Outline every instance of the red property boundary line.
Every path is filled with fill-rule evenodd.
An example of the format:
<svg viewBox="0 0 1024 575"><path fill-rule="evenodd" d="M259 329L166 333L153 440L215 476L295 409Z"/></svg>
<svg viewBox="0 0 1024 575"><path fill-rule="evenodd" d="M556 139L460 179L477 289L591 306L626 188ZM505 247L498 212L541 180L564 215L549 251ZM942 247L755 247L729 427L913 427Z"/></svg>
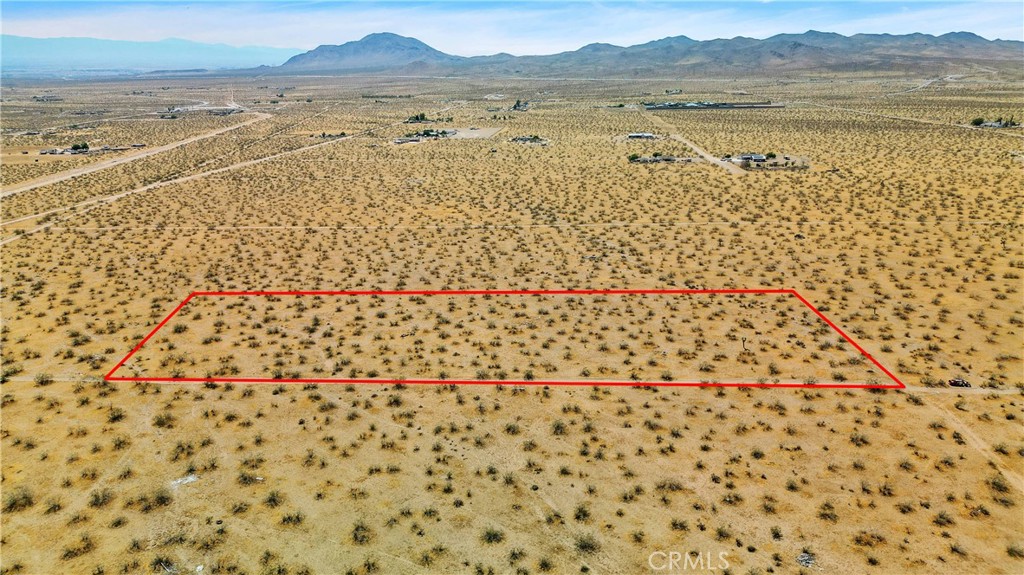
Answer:
<svg viewBox="0 0 1024 575"><path fill-rule="evenodd" d="M378 290L344 291L202 291L192 292L180 303L121 360L104 377L104 381L187 383L276 383L372 384L499 385L605 386L710 387L816 388L849 389L902 389L906 387L899 379L805 298L794 289L583 289L579 290L420 290L400 291ZM565 381L543 380L520 380L380 379L287 378L227 377L126 377L113 375L186 305L196 297L218 297L329 296L508 295L695 295L699 294L739 295L744 294L784 294L794 296L875 366L892 380L891 384L826 383L822 384L790 383L736 383L692 382L571 380Z"/></svg>

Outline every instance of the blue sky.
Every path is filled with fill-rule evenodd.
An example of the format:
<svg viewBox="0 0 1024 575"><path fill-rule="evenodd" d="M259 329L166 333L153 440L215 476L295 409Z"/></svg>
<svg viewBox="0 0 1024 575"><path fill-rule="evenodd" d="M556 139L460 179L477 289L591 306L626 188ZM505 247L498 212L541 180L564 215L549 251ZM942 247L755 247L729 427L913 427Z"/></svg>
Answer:
<svg viewBox="0 0 1024 575"><path fill-rule="evenodd" d="M515 54L544 54L576 49L592 41L629 45L680 34L701 40L739 36L763 38L780 33L797 33L812 29L849 34L971 31L987 38L1024 40L1024 8L1020 1L936 2L912 1L832 2L816 1L776 2L617 1L519 2L440 1L434 2L228 1L222 0L129 2L97 0L24 2L0 0L0 27L3 33L36 37L81 36L127 40L157 40L174 37L204 42L310 49L320 44L339 44L375 32L388 31L417 38L445 52L467 56L507 52Z"/></svg>

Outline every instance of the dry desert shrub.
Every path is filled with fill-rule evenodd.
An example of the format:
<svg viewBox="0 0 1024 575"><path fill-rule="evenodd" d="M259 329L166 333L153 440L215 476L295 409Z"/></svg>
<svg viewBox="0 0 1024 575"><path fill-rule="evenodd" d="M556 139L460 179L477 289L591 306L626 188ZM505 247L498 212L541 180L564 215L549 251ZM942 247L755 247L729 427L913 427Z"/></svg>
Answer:
<svg viewBox="0 0 1024 575"><path fill-rule="evenodd" d="M969 77L902 94L920 81L890 77L825 80L715 79L685 83L687 99L715 100L732 90L792 103L782 110L647 113L634 104L680 82L298 78L282 100L262 84L213 83L205 88L271 117L161 154L4 198L1 242L3 568L25 572L134 572L205 567L212 572L377 573L422 569L438 572L636 572L656 549L728 551L733 572L797 572L806 562L826 568L931 573L986 567L1003 572L1020 571L1021 356L1022 183L1016 135L961 127L973 116L1024 115L1006 87ZM697 299L326 298L199 299L151 341L135 367L146 374L384 379L396 373L482 382L469 386L105 382L106 372L192 291L255 290L634 289L794 287L910 387L905 391L542 385L549 378L726 379L740 375L815 383L881 376L798 302L776 297ZM628 154L692 153L673 133L716 155L767 150L809 157L809 171L733 174L712 163L630 165ZM173 142L243 118L190 113L172 121L95 122L94 138ZM393 145L420 111L438 119L429 128L502 128L494 137ZM141 97L84 84L75 108L118 111ZM188 100L197 86L174 79L151 111ZM14 110L5 93L4 129L31 130ZM32 146L91 133L70 130L11 145ZM655 130L664 140L629 143L622 134ZM541 134L547 147L508 142L519 134ZM58 169L11 171L11 182ZM945 386L956 375L971 381L970 389ZM532 102L528 111L508 111L516 98ZM44 106L45 128L63 122Z"/></svg>

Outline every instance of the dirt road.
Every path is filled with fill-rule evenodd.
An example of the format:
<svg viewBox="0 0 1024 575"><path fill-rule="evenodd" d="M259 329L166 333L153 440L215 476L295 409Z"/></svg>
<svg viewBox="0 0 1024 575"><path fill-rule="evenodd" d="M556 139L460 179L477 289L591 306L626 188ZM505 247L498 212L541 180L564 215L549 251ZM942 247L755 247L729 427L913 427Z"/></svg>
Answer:
<svg viewBox="0 0 1024 575"><path fill-rule="evenodd" d="M691 141L677 134L671 134L670 138L685 144L689 147L701 157L710 163L718 166L735 175L742 175L747 172L732 162L723 160L715 157L695 144Z"/></svg>
<svg viewBox="0 0 1024 575"><path fill-rule="evenodd" d="M1002 129L996 129L986 128L969 125L956 124L941 121L884 114L849 108L828 105L805 101L795 101L790 104L801 104L826 109L882 118L940 126L952 127L970 130L981 131L990 134L1024 139L1024 134L1019 133Z"/></svg>
<svg viewBox="0 0 1024 575"><path fill-rule="evenodd" d="M69 206L62 207L35 214L1 222L0 226L7 226L16 223L58 215L70 211L72 217L80 216L95 208L115 201L127 196L175 184L185 183L194 180L305 152L309 150L326 146L358 136L368 135L384 127L400 125L404 122L396 122L367 129L357 133L304 147L240 162L219 168L158 182L106 196L91 199ZM59 222L59 218L51 218L34 227L26 229L15 235L0 241L0 247L32 234L52 227ZM450 106L439 111L443 113L457 106Z"/></svg>
<svg viewBox="0 0 1024 575"><path fill-rule="evenodd" d="M1005 465L988 441L984 439L963 422L954 412L941 405L932 405L935 410L943 414L956 423L957 428L952 431L961 431L966 443L972 447L987 458L990 464L1000 471L1003 475L1014 483L1018 489L1024 489L1024 478L1016 468L1011 468Z"/></svg>
<svg viewBox="0 0 1024 575"><path fill-rule="evenodd" d="M138 160L168 151L187 144L229 132L271 117L269 113L255 112L253 117L241 123L207 132L188 138L160 146L144 149L136 153L122 156L30 180L16 185L3 188L0 198L4 198L20 193L80 176Z"/></svg>
<svg viewBox="0 0 1024 575"><path fill-rule="evenodd" d="M731 162L722 160L714 156L691 141L678 134L670 134L669 137L686 145L692 149L696 154L710 163L718 166L735 175L742 175L747 172ZM645 117L654 124L666 130L675 130L675 127L656 116L644 113Z"/></svg>

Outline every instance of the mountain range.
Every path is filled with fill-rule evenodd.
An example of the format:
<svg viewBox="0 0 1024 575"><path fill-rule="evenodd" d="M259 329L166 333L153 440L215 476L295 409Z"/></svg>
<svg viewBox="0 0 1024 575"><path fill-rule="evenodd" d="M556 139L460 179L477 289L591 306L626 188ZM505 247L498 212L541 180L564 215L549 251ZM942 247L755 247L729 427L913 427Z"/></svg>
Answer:
<svg viewBox="0 0 1024 575"><path fill-rule="evenodd" d="M577 50L548 55L516 56L507 53L470 57L446 54L416 39L389 33L377 33L339 45L322 45L309 51L254 47L240 48L175 40L156 42L126 42L80 38L37 39L3 35L1 67L4 75L92 69L141 71L185 69L195 73L267 74L276 75L309 74L377 74L467 76L477 75L559 77L663 77L687 74L744 75L853 72L952 73L981 69L998 69L1020 74L1024 63L1024 42L986 39L969 32L953 32L937 36L926 34L858 34L849 36L812 30L801 34L782 34L763 39L744 37L698 41L685 36L675 36L627 47L601 43L588 44ZM197 68L222 69L196 72Z"/></svg>
<svg viewBox="0 0 1024 575"><path fill-rule="evenodd" d="M589 44L577 50L542 56L514 56L502 53L490 56L462 57L443 53L416 39L388 33L371 34L360 40L338 45L325 45L291 58L274 71L278 73L309 73L394 72L415 74L468 75L476 74L583 77L590 75L629 77L654 77L684 73L757 74L766 72L933 71L952 71L974 66L1020 69L1024 59L1024 42L986 39L970 32L956 32L936 36L925 34L892 35L886 34L860 34L848 36L811 30L802 34L783 34L764 39L743 37L698 41L685 36L675 36L627 47L599 43Z"/></svg>

